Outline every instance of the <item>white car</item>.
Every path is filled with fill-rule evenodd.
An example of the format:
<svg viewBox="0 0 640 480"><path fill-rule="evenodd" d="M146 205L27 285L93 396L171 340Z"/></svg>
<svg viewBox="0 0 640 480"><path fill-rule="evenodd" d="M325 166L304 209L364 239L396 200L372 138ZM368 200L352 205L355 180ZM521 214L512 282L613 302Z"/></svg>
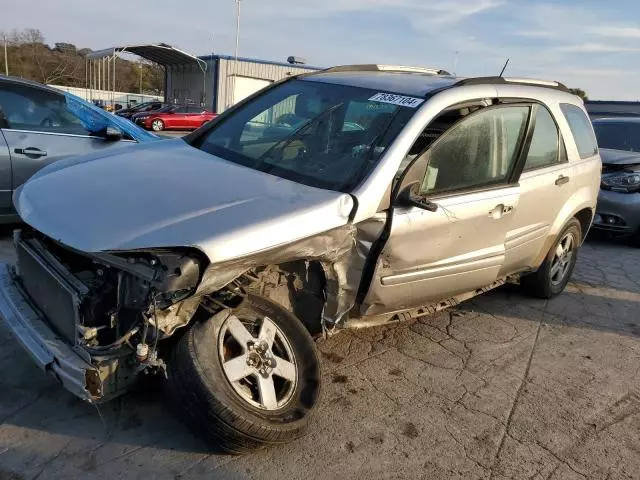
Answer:
<svg viewBox="0 0 640 480"><path fill-rule="evenodd" d="M132 388L140 371L167 373L166 390L192 428L228 451L241 452L262 444L287 442L304 434L318 398L321 375L312 336L427 315L511 281L519 282L532 294L546 298L560 294L569 280L579 248L592 222L599 188L601 164L595 137L581 100L556 82L500 78L459 79L435 70L368 65L340 67L288 79L250 97L188 137L57 162L40 171L15 194L16 209L27 226L15 235L18 264L0 268L0 314L39 366L53 374L69 391L90 402L106 401ZM276 122L286 114L304 119L293 126Z"/></svg>

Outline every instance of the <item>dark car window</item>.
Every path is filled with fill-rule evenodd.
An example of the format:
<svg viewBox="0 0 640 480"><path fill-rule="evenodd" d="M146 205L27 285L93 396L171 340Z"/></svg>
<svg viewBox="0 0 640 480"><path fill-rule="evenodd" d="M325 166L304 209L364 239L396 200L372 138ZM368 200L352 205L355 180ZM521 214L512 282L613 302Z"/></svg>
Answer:
<svg viewBox="0 0 640 480"><path fill-rule="evenodd" d="M304 80L293 80L270 89L218 121L213 128L190 140L193 145L221 158L258 170L312 186L346 192L356 186L374 167L381 156L423 101L422 99L384 93L369 89ZM362 125L354 123L355 110L368 113Z"/></svg>
<svg viewBox="0 0 640 480"><path fill-rule="evenodd" d="M640 122L606 121L601 122L595 121L593 125L600 148L604 148L637 152L640 152Z"/></svg>
<svg viewBox="0 0 640 480"><path fill-rule="evenodd" d="M560 106L566 118L575 141L581 158L588 158L598 153L598 146L592 125L583 110L576 106L571 104L561 104Z"/></svg>
<svg viewBox="0 0 640 480"><path fill-rule="evenodd" d="M204 110L200 107L187 107L187 113L191 113L198 114L202 113Z"/></svg>
<svg viewBox="0 0 640 480"><path fill-rule="evenodd" d="M174 113L181 114L189 113L188 112L188 108L190 107L186 107L182 106L184 107L177 107L174 111Z"/></svg>
<svg viewBox="0 0 640 480"><path fill-rule="evenodd" d="M429 160L427 170L421 186L420 193L427 195L482 188L505 183L512 172L525 132L530 110L529 106L509 106L482 110L465 118L444 133L426 154Z"/></svg>
<svg viewBox="0 0 640 480"><path fill-rule="evenodd" d="M525 165L525 170L530 170L552 165L558 163L560 159L559 150L559 143L560 139L557 126L550 112L544 106L537 106L536 111L534 131L531 142Z"/></svg>
<svg viewBox="0 0 640 480"><path fill-rule="evenodd" d="M23 85L11 84L1 84L0 89L0 105L9 128L14 129L54 133L84 135L91 134L83 126L79 119L68 110L65 95L38 88Z"/></svg>

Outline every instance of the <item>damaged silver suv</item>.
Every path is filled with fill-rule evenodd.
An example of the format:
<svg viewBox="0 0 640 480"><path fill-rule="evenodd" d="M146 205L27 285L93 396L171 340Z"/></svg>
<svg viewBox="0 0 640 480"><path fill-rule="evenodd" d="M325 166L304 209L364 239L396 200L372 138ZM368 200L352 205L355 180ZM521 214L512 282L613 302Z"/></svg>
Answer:
<svg viewBox="0 0 640 480"><path fill-rule="evenodd" d="M194 429L229 452L242 452L262 444L289 441L303 435L319 396L321 376L313 336L427 315L512 281L538 297L550 298L562 292L571 275L579 248L592 222L600 181L601 165L594 134L580 99L556 82L501 78L459 79L437 70L366 65L340 67L287 79L253 95L187 137L69 159L44 168L15 193L14 203L26 226L15 234L17 265L1 267L0 311L11 331L38 364L75 395L90 402L108 401L133 387L140 372L154 372L165 378L166 393Z"/></svg>

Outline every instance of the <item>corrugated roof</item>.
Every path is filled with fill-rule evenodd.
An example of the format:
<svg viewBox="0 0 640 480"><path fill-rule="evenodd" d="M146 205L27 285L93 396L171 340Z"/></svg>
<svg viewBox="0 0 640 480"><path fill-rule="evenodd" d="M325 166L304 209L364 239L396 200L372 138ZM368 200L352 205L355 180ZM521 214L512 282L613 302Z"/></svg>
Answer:
<svg viewBox="0 0 640 480"><path fill-rule="evenodd" d="M131 53L161 65L174 65L192 63L197 63L203 65L206 70L206 63L197 57L166 44L162 43L158 44L151 44L137 45L114 47L90 53L87 57L90 59L97 59L112 56L116 53Z"/></svg>

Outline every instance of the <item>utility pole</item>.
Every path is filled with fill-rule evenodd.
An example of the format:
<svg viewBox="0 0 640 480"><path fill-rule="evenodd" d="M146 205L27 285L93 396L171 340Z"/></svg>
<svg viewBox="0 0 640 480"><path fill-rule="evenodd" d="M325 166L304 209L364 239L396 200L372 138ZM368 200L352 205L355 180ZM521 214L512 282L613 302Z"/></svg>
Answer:
<svg viewBox="0 0 640 480"><path fill-rule="evenodd" d="M237 63L238 59L239 43L240 28L241 6L241 0L235 0L236 4L237 14L236 29L236 33L235 56L235 62Z"/></svg>
<svg viewBox="0 0 640 480"><path fill-rule="evenodd" d="M4 57L5 71L5 75L8 76L9 75L8 64L7 44L7 38L6 34L3 34L4 40Z"/></svg>
<svg viewBox="0 0 640 480"><path fill-rule="evenodd" d="M235 53L234 70L234 74L232 78L231 95L231 104L235 103L235 94L236 78L239 70L238 67L239 38L240 34L240 28L241 6L241 0L235 0L236 6L236 36Z"/></svg>

